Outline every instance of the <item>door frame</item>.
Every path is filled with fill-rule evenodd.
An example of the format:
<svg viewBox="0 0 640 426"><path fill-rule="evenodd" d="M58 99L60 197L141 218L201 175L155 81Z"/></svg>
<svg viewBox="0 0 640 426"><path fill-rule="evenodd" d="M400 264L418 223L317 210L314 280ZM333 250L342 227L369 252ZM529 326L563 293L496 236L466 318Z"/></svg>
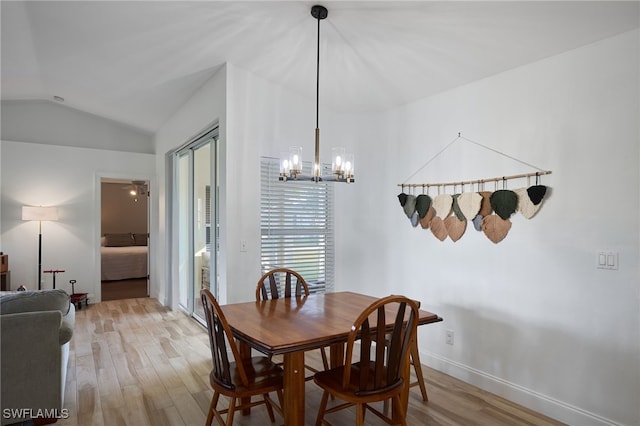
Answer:
<svg viewBox="0 0 640 426"><path fill-rule="evenodd" d="M211 192L212 196L210 201L213 205L211 210L212 218L212 246L213 250L209 260L210 282L212 286L218 287L218 252L215 244L219 236L219 230L216 224L220 221L219 204L219 198L215 191L217 177L221 161L220 156L221 130L219 122L216 120L187 141L166 154L165 160L166 170L167 198L167 211L171 213L167 224L167 246L170 251L169 257L176 260L169 265L168 276L173 278L168 282L179 283L179 272L177 267L179 256L178 244L179 238L176 222L178 218L178 212L176 174L178 154L186 149L191 149L205 143L205 137L212 134L211 148L210 178ZM195 298L188 304L186 311L179 301L179 284L167 286L169 305L173 309L182 311L199 321L204 321L195 314ZM195 270L190 272L190 281L193 286ZM192 247L192 234L189 238L189 246Z"/></svg>
<svg viewBox="0 0 640 426"><path fill-rule="evenodd" d="M154 241L156 236L152 224L154 219L152 206L155 202L156 193L155 186L155 181L152 175L146 174L97 172L94 183L95 205L94 232L95 240L93 240L95 273L94 278L95 285L93 294L88 294L93 303L97 303L102 301L101 286L101 252L100 248L102 211L101 212L102 205L101 201L102 195L102 183L104 179L130 181L139 180L148 182L147 217L148 241L148 256L147 269L148 273L147 282L147 293L149 297L153 297L155 286L151 280L155 266L154 258L153 254L156 248Z"/></svg>

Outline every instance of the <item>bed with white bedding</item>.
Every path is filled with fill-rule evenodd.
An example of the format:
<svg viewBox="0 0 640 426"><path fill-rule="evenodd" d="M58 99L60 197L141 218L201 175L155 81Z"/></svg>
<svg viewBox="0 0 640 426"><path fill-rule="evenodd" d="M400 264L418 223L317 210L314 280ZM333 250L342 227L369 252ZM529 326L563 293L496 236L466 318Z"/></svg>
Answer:
<svg viewBox="0 0 640 426"><path fill-rule="evenodd" d="M148 248L146 244L146 234L106 234L103 238L103 245L101 248L101 281L110 281L141 278L147 277L148 273ZM140 235L137 240L133 237Z"/></svg>

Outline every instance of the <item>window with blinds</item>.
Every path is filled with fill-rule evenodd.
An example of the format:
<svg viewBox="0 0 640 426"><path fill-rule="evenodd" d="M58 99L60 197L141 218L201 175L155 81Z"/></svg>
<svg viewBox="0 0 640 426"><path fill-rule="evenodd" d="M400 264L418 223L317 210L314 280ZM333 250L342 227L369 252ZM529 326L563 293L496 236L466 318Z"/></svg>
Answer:
<svg viewBox="0 0 640 426"><path fill-rule="evenodd" d="M309 286L311 293L332 291L334 282L334 196L332 183L315 182L279 181L279 159L261 158L261 265L263 273L275 268L282 267L293 269L302 275ZM323 165L324 173L330 173L330 165ZM305 170L311 170L311 164L303 164Z"/></svg>

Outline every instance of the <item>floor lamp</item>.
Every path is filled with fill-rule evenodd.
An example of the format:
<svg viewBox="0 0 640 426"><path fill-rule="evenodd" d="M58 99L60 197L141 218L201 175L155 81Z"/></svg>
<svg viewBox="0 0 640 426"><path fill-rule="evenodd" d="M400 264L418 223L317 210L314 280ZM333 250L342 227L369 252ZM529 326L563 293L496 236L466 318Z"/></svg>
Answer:
<svg viewBox="0 0 640 426"><path fill-rule="evenodd" d="M22 220L31 221L39 221L38 232L38 290L41 290L42 259L42 221L54 221L58 220L58 212L57 207L27 206L22 206Z"/></svg>

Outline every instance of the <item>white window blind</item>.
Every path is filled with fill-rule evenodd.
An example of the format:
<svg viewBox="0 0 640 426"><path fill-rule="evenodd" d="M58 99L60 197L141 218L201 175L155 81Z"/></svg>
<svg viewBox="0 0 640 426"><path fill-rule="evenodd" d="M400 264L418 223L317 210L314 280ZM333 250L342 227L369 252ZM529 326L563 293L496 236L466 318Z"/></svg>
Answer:
<svg viewBox="0 0 640 426"><path fill-rule="evenodd" d="M316 182L279 181L279 159L262 157L261 162L261 255L262 273L278 267L290 268L301 274L309 286L311 293L332 291L334 282L334 196L332 183ZM323 165L324 173L330 173L330 165ZM305 170L311 170L311 164L302 164Z"/></svg>

